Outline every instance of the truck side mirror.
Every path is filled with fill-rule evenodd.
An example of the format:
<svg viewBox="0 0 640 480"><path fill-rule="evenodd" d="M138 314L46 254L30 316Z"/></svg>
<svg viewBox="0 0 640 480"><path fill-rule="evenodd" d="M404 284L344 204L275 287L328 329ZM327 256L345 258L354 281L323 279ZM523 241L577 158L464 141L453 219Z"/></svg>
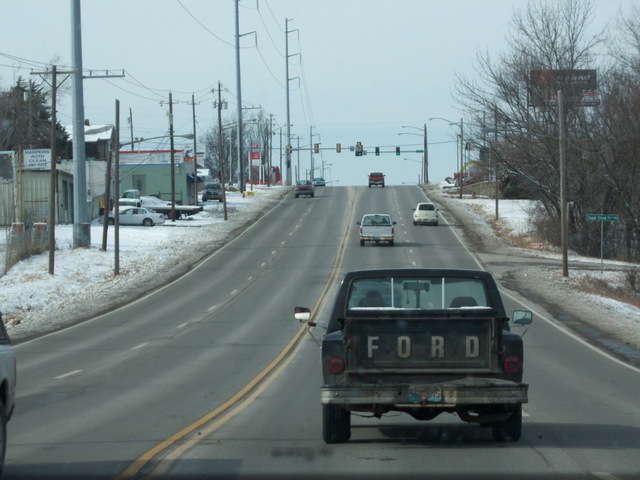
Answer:
<svg viewBox="0 0 640 480"><path fill-rule="evenodd" d="M532 323L533 316L532 312L523 310L514 310L512 317L512 323L520 325L527 325Z"/></svg>
<svg viewBox="0 0 640 480"><path fill-rule="evenodd" d="M294 318L300 322L302 323L309 322L310 320L310 309L306 307L301 307L298 306L294 307Z"/></svg>

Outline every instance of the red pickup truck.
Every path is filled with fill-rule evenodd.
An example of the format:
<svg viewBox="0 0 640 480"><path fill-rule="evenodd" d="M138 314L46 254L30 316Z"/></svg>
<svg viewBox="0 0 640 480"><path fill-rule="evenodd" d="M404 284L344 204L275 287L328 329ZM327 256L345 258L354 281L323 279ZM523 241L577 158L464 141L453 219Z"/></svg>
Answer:
<svg viewBox="0 0 640 480"><path fill-rule="evenodd" d="M373 172L369 174L369 178L368 183L369 189L372 185L381 186L383 189L385 186L385 181L384 179L385 175L381 172Z"/></svg>

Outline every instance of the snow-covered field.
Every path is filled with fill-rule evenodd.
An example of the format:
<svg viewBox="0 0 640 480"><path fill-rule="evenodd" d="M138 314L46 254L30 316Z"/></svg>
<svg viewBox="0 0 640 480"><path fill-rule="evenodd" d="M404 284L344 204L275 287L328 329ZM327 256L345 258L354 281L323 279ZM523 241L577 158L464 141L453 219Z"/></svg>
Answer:
<svg viewBox="0 0 640 480"><path fill-rule="evenodd" d="M272 208L287 191L286 187L256 187L253 196L242 197L239 193L228 193L228 221L223 220L222 203L208 202L203 212L191 218L153 227L120 227L120 275L114 277L113 227L109 229L107 252L100 250L102 239L102 224L94 222L91 233L91 248L72 249L72 226L56 226L56 240L58 249L55 253L54 276L48 273L49 264L48 253L30 258L19 263L0 279L0 310L11 336L17 340L49 331L73 322L75 318L99 313L98 304L104 309L110 306L105 299L105 291L109 290L112 303L132 294L134 287L149 282L156 272L165 272L172 269L179 274L180 256L184 255L185 264L194 262L192 257L178 252L208 252L228 239L234 230L265 209ZM514 272L522 282L528 281L546 294L557 297L559 302L572 307L577 315L593 321L636 349L640 349L640 309L618 301L579 291L576 286L587 276L600 279L612 284L624 282L623 272L606 269L603 274L597 269L573 271L568 279L561 276L559 268L533 267ZM474 231L486 238L493 238L497 249L501 251L514 251L511 247L496 238L489 224L494 215L495 201L484 199L443 199L448 207L473 225ZM529 230L528 202L502 200L499 207L500 217L516 234L526 235ZM559 257L557 252L519 249L519 254ZM581 259L599 266L600 259ZM477 214L478 205L487 213L484 217Z"/></svg>

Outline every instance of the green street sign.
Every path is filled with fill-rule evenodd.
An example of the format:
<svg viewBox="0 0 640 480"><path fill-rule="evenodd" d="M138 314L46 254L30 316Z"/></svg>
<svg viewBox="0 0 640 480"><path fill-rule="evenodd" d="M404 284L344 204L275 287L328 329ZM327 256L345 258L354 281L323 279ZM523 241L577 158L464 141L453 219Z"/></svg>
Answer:
<svg viewBox="0 0 640 480"><path fill-rule="evenodd" d="M602 222L609 221L619 221L619 215L617 214L587 214L586 216L586 220L589 221L598 221Z"/></svg>
<svg viewBox="0 0 640 480"><path fill-rule="evenodd" d="M414 152L419 153L424 153L424 150L417 150Z"/></svg>

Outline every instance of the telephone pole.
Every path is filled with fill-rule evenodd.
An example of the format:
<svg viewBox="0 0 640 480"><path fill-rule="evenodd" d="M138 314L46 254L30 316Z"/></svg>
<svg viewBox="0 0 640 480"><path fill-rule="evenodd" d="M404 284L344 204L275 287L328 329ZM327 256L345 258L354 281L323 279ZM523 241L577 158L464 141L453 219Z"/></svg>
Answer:
<svg viewBox="0 0 640 480"><path fill-rule="evenodd" d="M59 83L62 84L74 71L58 72L56 66L53 64L51 70L42 72L31 72L32 75L40 75L46 81L48 80L42 76L46 76L51 75L51 117L50 140L50 174L49 214L48 225L49 272L53 276L54 270L55 236L55 230L57 203L57 162L56 154L57 140L56 136L57 118L57 91L58 87L57 78L58 74L63 74L68 75Z"/></svg>
<svg viewBox="0 0 640 480"><path fill-rule="evenodd" d="M91 245L90 232L90 220L87 207L86 158L84 132L84 121L83 76L81 30L81 13L80 0L71 0L72 19L71 24L72 52L72 95L73 109L72 113L73 135L73 165L74 169L73 196L74 211L73 220L73 248L86 247ZM124 77L124 73L112 75L107 72L103 75L95 75L91 73L89 78L99 78Z"/></svg>
<svg viewBox="0 0 640 480"><path fill-rule="evenodd" d="M170 174L171 182L171 219L174 223L176 218L175 205L175 172L174 149L174 141L173 118L173 107L172 94L173 93L169 92L169 119L170 141L170 154L171 176Z"/></svg>
<svg viewBox="0 0 640 480"><path fill-rule="evenodd" d="M225 175L224 171L225 167L225 163L223 159L222 136L222 119L221 112L222 108L221 85L218 81L218 101L217 106L218 128L218 160L220 167L220 180L222 184L223 203L223 207L224 221L228 220L227 205L226 199L225 180Z"/></svg>

